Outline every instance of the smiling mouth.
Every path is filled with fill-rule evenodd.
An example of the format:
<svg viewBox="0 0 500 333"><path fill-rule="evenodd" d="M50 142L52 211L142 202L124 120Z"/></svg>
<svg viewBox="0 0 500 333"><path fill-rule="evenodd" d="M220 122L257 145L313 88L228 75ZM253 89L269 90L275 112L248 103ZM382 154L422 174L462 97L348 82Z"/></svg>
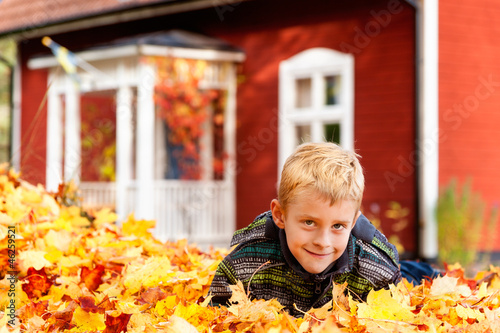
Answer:
<svg viewBox="0 0 500 333"><path fill-rule="evenodd" d="M323 258L328 256L332 254L330 253L322 254L309 251L310 250L305 250L306 252L315 257Z"/></svg>

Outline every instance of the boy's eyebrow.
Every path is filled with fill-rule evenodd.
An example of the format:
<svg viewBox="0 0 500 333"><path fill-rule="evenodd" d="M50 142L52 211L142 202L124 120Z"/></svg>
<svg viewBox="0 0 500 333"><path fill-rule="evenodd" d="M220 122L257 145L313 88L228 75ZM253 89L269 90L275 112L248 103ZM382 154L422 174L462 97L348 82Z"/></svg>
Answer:
<svg viewBox="0 0 500 333"><path fill-rule="evenodd" d="M351 220L345 220L335 219L331 222L340 223L350 224L354 222ZM303 214L298 217L301 218L318 219L318 217L308 214Z"/></svg>

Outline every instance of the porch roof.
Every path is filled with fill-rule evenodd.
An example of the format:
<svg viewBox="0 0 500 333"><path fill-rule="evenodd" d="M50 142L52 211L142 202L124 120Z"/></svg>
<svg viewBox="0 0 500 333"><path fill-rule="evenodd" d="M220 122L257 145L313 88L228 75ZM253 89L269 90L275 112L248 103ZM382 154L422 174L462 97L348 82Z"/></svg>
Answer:
<svg viewBox="0 0 500 333"><path fill-rule="evenodd" d="M86 50L96 50L131 45L148 45L163 46L209 50L213 50L235 52L242 52L242 50L232 45L221 39L183 30L172 29L174 30L161 31L145 34L123 37L103 44L92 46Z"/></svg>
<svg viewBox="0 0 500 333"><path fill-rule="evenodd" d="M125 37L113 40L103 44L98 44L83 50L72 50L81 59L85 61L92 61L142 55L159 56L170 56L182 58L189 58L209 60L230 61L240 62L244 60L245 54L242 50L220 39L187 31L173 29L175 30L162 31L146 34ZM58 60L49 52L45 55L32 57L28 62L28 68L35 69L54 67L59 65Z"/></svg>

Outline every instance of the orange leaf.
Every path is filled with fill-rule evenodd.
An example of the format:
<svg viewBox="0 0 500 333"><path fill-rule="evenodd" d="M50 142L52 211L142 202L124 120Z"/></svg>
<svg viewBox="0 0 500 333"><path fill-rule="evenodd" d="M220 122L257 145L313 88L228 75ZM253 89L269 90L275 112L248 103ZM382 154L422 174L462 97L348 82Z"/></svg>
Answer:
<svg viewBox="0 0 500 333"><path fill-rule="evenodd" d="M91 291L95 291L102 283L102 276L104 273L105 266L101 265L96 265L96 267L92 270L84 266L82 268L80 276L81 276L81 280L85 283L86 287Z"/></svg>

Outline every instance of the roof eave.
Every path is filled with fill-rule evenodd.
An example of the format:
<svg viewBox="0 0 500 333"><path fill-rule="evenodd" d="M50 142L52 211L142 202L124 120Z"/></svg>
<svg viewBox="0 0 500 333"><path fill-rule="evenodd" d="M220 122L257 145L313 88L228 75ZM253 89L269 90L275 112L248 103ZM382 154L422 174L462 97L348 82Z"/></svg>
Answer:
<svg viewBox="0 0 500 333"><path fill-rule="evenodd" d="M126 22L166 15L204 9L212 7L217 8L214 4L214 0L189 0L187 1L179 1L169 2L142 7L123 10L102 14L55 22L49 25L25 27L8 31L0 32L0 38L5 37L13 38L17 40L38 38L47 35L51 35L115 24L121 22ZM224 0L224 6L228 5L250 0Z"/></svg>

